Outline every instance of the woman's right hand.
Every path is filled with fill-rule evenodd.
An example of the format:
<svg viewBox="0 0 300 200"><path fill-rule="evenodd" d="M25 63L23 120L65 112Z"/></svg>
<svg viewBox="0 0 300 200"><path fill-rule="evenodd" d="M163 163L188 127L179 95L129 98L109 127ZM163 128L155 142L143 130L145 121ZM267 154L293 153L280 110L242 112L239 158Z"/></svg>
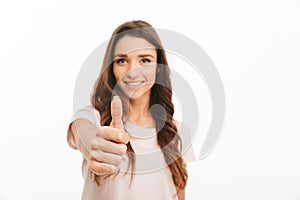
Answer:
<svg viewBox="0 0 300 200"><path fill-rule="evenodd" d="M124 128L122 118L123 113L121 100L116 95L111 102L111 110L112 120L110 126L103 126L99 129L96 130L96 136L91 142L91 146L89 154L89 166L91 171L97 175L108 174L114 174L119 167L123 156L126 152L127 148L126 144L129 142L129 138L128 134L124 132Z"/></svg>

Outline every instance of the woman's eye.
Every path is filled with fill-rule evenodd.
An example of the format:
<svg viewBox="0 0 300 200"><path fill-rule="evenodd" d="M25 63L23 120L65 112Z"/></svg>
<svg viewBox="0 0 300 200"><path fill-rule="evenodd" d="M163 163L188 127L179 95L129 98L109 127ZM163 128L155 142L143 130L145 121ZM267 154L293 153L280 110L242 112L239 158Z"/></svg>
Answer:
<svg viewBox="0 0 300 200"><path fill-rule="evenodd" d="M150 63L151 62L150 59L144 58L142 60L143 63Z"/></svg>
<svg viewBox="0 0 300 200"><path fill-rule="evenodd" d="M118 64L125 64L126 63L126 59L122 58L121 59L117 59L115 62Z"/></svg>

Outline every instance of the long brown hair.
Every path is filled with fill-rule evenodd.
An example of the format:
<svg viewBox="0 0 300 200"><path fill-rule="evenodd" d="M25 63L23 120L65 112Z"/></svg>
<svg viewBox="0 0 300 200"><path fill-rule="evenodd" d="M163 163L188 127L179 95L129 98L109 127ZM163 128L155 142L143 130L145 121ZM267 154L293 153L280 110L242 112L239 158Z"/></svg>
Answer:
<svg viewBox="0 0 300 200"><path fill-rule="evenodd" d="M92 104L99 112L101 116L101 126L109 126L112 119L111 116L111 108L110 110L112 96L117 93L124 100L121 102L125 103L124 98L127 98L118 87L113 72L113 59L115 46L119 40L126 35L134 37L143 38L156 47L157 57L156 81L151 89L150 106L157 104L161 105L165 110L165 116L162 120L161 113L150 110L151 115L155 121L157 133L157 141L163 153L166 162L171 172L173 181L177 189L177 192L185 188L187 180L187 172L185 164L181 156L181 140L178 134L178 131L173 118L174 110L174 106L172 102L172 92L170 75L170 71L166 57L166 55L158 35L153 27L146 22L138 20L125 23L116 28L108 44L103 61L101 72L95 84L91 99ZM129 158L129 164L131 164L133 173L135 166L135 157L130 141L127 145L127 154ZM127 107L124 103L124 113L127 113ZM99 185L99 180L96 175L96 180ZM157 84L158 81L161 84Z"/></svg>

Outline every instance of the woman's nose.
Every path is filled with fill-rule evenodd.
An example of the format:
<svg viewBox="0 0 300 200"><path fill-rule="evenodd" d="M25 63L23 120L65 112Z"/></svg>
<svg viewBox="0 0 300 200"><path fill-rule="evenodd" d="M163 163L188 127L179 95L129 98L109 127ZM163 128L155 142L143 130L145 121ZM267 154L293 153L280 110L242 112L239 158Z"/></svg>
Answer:
<svg viewBox="0 0 300 200"><path fill-rule="evenodd" d="M138 60L133 59L133 61L132 59L129 63L129 70L133 70L133 69L138 67L139 63Z"/></svg>
<svg viewBox="0 0 300 200"><path fill-rule="evenodd" d="M139 69L138 71L139 67L139 63L135 61L131 61L133 62L130 62L129 67L129 69L126 75L130 78L133 79L137 77L139 72L138 73Z"/></svg>

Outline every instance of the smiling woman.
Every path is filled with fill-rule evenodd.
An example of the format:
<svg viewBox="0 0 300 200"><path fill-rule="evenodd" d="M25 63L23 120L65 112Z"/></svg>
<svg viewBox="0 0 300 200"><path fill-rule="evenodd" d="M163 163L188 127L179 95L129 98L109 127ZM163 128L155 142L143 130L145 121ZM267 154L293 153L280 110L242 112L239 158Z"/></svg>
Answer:
<svg viewBox="0 0 300 200"><path fill-rule="evenodd" d="M117 82L123 92L133 100L139 99L144 102L146 102L140 98L150 99L151 89L155 81L156 73L156 65L157 55L155 47L150 43L146 39L134 37L126 36L119 40L115 48L115 60L113 64L113 72L115 76Z"/></svg>
<svg viewBox="0 0 300 200"><path fill-rule="evenodd" d="M113 33L104 56L101 72L93 90L91 100L92 106L81 109L74 114L74 123L70 123L67 140L70 146L81 151L83 155L83 174L85 181L82 197L84 199L137 200L143 199L172 200L183 200L188 177L186 167L186 162L196 159L191 148L183 154L181 137L176 124L173 118L174 108L172 101L172 92L169 67L162 44L154 28L149 24L143 21L132 21L120 25Z"/></svg>

